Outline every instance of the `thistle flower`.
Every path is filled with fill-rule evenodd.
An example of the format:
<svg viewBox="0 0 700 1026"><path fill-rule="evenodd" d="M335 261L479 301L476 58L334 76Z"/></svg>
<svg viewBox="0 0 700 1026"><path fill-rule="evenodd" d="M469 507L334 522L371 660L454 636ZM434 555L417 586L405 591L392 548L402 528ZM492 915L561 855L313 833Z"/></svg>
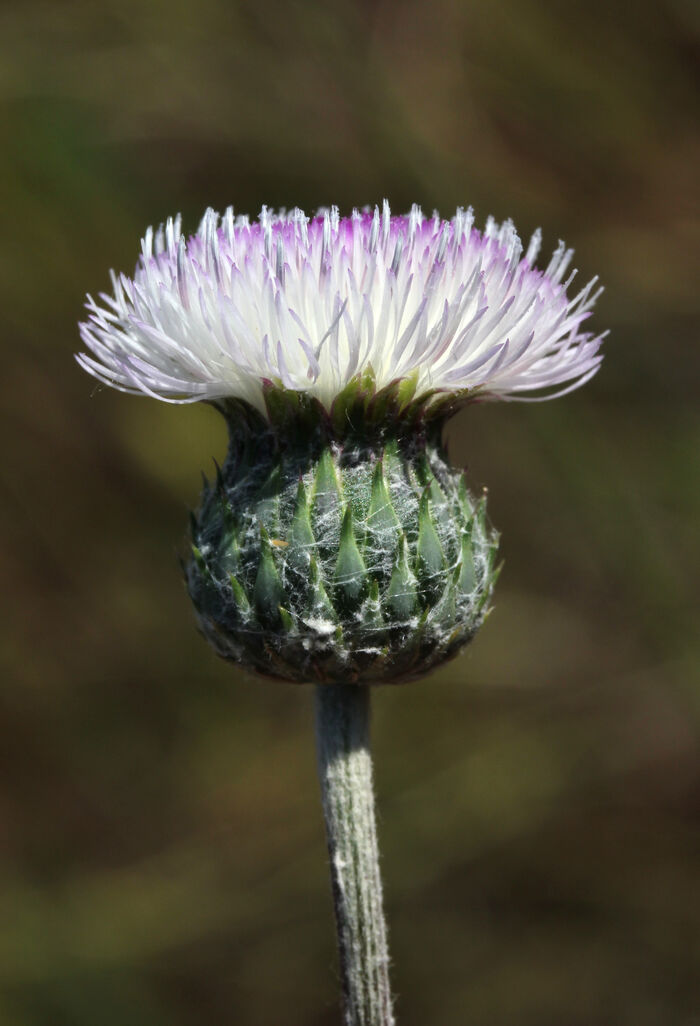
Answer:
<svg viewBox="0 0 700 1026"><path fill-rule="evenodd" d="M563 281L574 252L560 242L544 272L534 268L542 237L537 230L525 251L511 221L499 225L490 217L482 234L474 228L472 211L459 210L451 221L425 217L415 205L408 216L391 216L387 202L382 208L340 219L337 207L309 219L301 210L275 214L264 208L256 224L228 209L222 219L208 209L195 236L185 239L178 218L145 235L134 278L112 275L114 295L102 295L102 307L88 296L89 321L81 326L82 339L95 356L79 355L81 365L105 383L128 392L140 392L173 402L238 398L265 412L264 387L266 382L316 398L329 412L337 396L357 377L371 370L376 390L415 376L417 396L448 394L461 397L512 398L535 394L545 399L583 385L598 369L601 338L580 330L598 295L594 279L571 300L566 294L575 272Z"/></svg>
<svg viewBox="0 0 700 1026"><path fill-rule="evenodd" d="M487 523L484 501L475 502L447 461L440 437L444 420L462 404L473 399L550 398L580 386L597 371L601 338L581 329L596 299L595 278L571 300L564 280L573 252L560 243L544 272L535 268L541 233L535 232L525 253L511 221L475 230L471 211L458 210L452 221L424 217L417 206L406 216L392 217L387 205L341 219L335 207L309 220L300 209L275 215L264 208L258 221L207 211L195 236L184 238L179 218L146 233L134 278L113 275L113 295L88 300L89 319L80 330L91 353L77 357L83 368L112 387L177 403L207 400L223 410L230 427L229 455L213 486L206 487L192 530L193 549L186 577L202 631L220 654L262 674L299 681L340 682L391 681L419 676L461 648L474 635L486 611L495 578L496 536Z"/></svg>
<svg viewBox="0 0 700 1026"><path fill-rule="evenodd" d="M378 858L368 729L369 688L356 685L409 679L433 668L468 642L483 620L495 581L497 538L486 517L485 501L472 499L459 472L450 467L442 440L443 423L462 403L478 399L545 399L576 389L597 372L601 338L582 329L598 294L594 281L569 300L571 250L560 243L544 272L535 268L541 233L535 232L525 253L511 222L475 230L471 211L458 210L452 221L424 217L417 206L405 217L392 217L385 207L340 218L336 207L309 220L301 210L275 215L264 208L258 222L208 210L196 235L185 239L178 219L146 234L134 278L113 275L113 295L88 300L89 319L80 329L88 351L77 358L87 371L114 388L177 403L205 400L217 406L228 420L230 440L227 457L192 519L192 555L185 573L201 630L220 654L268 677L315 682L319 770L333 882L346 1026L394 1026Z"/></svg>

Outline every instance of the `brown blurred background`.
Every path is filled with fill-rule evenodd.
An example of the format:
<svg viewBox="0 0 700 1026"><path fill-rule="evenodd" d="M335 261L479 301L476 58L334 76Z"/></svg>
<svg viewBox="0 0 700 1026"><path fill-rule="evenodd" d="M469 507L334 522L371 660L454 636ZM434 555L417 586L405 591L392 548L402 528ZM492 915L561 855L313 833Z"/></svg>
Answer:
<svg viewBox="0 0 700 1026"><path fill-rule="evenodd" d="M321 0L145 0L15 0L0 9L0 160L3 383L0 476L2 635L0 830L0 1022L5 1026L330 1026L338 1021L334 942L307 689L255 683L214 658L196 632L177 566L189 507L197 503L200 470L224 454L224 427L209 408L176 408L99 389L72 361L84 293L106 288L108 267L132 271L144 227L180 210L192 230L205 207L363 205L387 197L398 212L417 202L451 216L457 204L474 204L478 218L512 216L525 236L540 223L549 249L562 237L575 246L582 279L599 272L607 288L593 323L612 330L602 371L584 390L553 404L483 406L464 412L450 426L451 452L477 487L487 484L505 561L494 612L468 653L425 683L377 692L373 727L399 1026L696 1026L700 1021L700 696L696 611L699 552L697 259L700 230L694 199L700 144L693 122L700 18L691 0L620 2Z"/></svg>

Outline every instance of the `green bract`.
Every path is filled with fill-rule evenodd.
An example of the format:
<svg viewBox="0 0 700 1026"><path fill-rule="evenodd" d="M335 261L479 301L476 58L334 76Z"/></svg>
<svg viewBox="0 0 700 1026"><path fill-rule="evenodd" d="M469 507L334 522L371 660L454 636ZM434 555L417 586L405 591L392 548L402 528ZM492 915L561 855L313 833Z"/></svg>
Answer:
<svg viewBox="0 0 700 1026"><path fill-rule="evenodd" d="M445 410L413 402L406 382L376 394L359 382L339 396L330 416L305 395L267 387L268 420L243 403L228 403L225 410L230 430L230 450L214 484L205 488L199 513L193 519L193 556L187 568L187 581L201 630L220 655L264 676L300 682L361 683L402 681L419 676L457 652L473 636L484 617L494 582L497 537L487 524L484 498L476 504L465 487L462 474L449 467L440 437Z"/></svg>

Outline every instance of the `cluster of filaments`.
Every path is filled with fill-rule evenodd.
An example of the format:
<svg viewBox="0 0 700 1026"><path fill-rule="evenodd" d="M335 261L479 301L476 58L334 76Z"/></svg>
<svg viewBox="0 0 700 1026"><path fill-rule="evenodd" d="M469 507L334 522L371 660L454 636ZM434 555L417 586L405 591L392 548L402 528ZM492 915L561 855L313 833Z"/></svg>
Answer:
<svg viewBox="0 0 700 1026"><path fill-rule="evenodd" d="M310 219L300 209L275 214L264 208L257 223L227 210L222 219L209 209L195 235L185 239L178 218L145 235L134 278L112 274L113 295L100 294L101 304L88 297L89 320L81 326L82 339L90 351L77 357L86 370L113 387L174 402L239 398L264 411L263 388L266 382L314 396L327 408L355 376L372 371L377 389L417 373L417 394L438 390L496 398L549 398L582 385L597 371L601 339L581 329L599 293L593 280L571 300L566 294L575 272L566 277L573 253L560 242L544 272L533 267L540 248L540 231L534 232L526 253L512 223L488 220L482 233L474 228L472 212L460 209L451 220L424 216L416 205L407 216L391 216L386 202L381 212L356 211L342 219L335 207Z"/></svg>

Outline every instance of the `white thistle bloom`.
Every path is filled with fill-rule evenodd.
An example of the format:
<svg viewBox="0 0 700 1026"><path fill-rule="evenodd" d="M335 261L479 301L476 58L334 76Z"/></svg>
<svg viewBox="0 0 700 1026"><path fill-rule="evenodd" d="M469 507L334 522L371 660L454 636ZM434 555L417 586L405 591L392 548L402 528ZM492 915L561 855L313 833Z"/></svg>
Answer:
<svg viewBox="0 0 700 1026"><path fill-rule="evenodd" d="M542 236L537 230L525 251L511 220L499 225L490 217L482 233L473 227L473 212L460 209L450 221L424 216L416 205L407 216L392 216L386 201L381 212L358 212L342 219L335 207L310 219L300 210L275 214L264 207L256 224L228 209L222 218L208 209L196 234L186 240L178 217L145 236L134 278L112 274L113 295L100 294L101 304L87 296L88 321L80 326L83 341L92 354L79 354L80 366L111 387L176 403L241 398L264 412L264 386L269 383L313 396L327 408L352 380L370 371L377 390L408 377L416 380L415 396L436 392L467 397L550 399L583 385L599 369L601 336L581 330L600 292L594 279L571 300L566 294L575 272L563 281L574 252L560 242L545 270L534 268Z"/></svg>

